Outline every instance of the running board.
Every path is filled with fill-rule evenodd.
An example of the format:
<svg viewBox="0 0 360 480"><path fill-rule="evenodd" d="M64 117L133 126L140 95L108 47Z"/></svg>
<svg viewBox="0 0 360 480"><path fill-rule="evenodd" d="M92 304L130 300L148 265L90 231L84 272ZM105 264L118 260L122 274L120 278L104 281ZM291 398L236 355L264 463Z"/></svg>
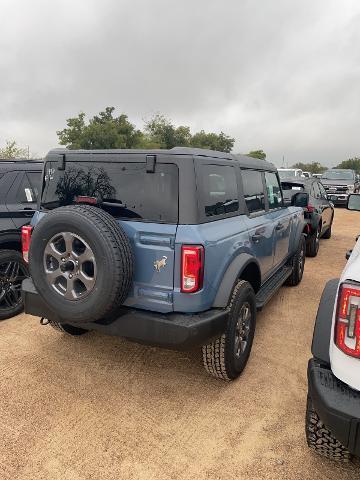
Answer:
<svg viewBox="0 0 360 480"><path fill-rule="evenodd" d="M285 282L288 279L292 272L292 268L288 266L284 266L279 270L268 280L265 283L258 292L256 296L256 304L257 310L261 310L272 297Z"/></svg>

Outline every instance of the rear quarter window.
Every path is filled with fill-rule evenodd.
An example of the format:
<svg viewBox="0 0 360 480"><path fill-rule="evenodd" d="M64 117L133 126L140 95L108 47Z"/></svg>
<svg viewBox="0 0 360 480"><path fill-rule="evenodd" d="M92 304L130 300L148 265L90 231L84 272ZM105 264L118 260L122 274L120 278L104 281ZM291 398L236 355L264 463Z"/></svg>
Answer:
<svg viewBox="0 0 360 480"><path fill-rule="evenodd" d="M41 206L48 210L67 205L75 204L79 196L95 197L103 203L103 208L116 218L167 223L178 223L178 167L173 164L156 164L155 173L146 173L146 163L120 162L109 163L105 162L76 162L67 161L65 171L57 170L57 162L47 162L45 170L45 187L42 195Z"/></svg>

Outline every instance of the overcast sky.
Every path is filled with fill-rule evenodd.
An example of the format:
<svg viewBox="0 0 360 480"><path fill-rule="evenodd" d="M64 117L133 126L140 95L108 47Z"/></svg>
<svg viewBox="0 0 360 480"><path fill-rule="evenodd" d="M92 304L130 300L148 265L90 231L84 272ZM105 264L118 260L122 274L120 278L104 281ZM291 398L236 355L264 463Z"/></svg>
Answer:
<svg viewBox="0 0 360 480"><path fill-rule="evenodd" d="M234 152L246 152L252 149L263 148L271 161L281 166L283 154L288 165L298 161L317 161L333 166L342 160L360 154L360 2L356 0L191 0L0 0L0 146L8 139L16 139L20 145L30 145L30 150L39 155L57 145L56 130L64 128L66 119L83 111L91 116L107 106L116 106L117 113L124 112L141 128L143 119L158 111L167 115L177 124L190 125L193 130L223 131L236 138Z"/></svg>

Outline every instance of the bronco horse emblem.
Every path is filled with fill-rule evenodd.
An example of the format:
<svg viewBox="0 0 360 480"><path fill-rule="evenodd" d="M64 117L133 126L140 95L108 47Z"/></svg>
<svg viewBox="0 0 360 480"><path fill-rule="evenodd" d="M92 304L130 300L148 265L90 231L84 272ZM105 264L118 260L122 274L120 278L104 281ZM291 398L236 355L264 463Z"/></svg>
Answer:
<svg viewBox="0 0 360 480"><path fill-rule="evenodd" d="M166 266L167 257L165 256L163 256L161 260L156 260L154 263L154 267L158 273L159 271L160 273L160 269Z"/></svg>

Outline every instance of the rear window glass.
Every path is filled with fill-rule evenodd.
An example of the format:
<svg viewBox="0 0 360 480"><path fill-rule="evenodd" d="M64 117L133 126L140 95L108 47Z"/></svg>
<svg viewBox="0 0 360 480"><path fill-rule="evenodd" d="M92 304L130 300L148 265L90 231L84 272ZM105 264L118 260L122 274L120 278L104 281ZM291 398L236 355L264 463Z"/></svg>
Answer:
<svg viewBox="0 0 360 480"><path fill-rule="evenodd" d="M262 174L260 171L246 170L242 170L242 174L244 194L245 200L249 213L253 213L265 210L265 200L264 187L262 178Z"/></svg>
<svg viewBox="0 0 360 480"><path fill-rule="evenodd" d="M200 169L200 178L202 194L202 199L205 216L208 217L230 214L238 211L239 207L238 192L238 187L234 167L230 166L212 165L202 165Z"/></svg>
<svg viewBox="0 0 360 480"><path fill-rule="evenodd" d="M103 203L103 208L116 218L169 223L178 223L178 167L173 164L157 164L154 173L146 173L146 163L130 163L118 162L114 163L96 162L71 162L67 161L65 171L58 171L58 162L47 162L45 172L45 186L42 196L41 206L49 210L61 206L75 204L78 196L94 197Z"/></svg>

